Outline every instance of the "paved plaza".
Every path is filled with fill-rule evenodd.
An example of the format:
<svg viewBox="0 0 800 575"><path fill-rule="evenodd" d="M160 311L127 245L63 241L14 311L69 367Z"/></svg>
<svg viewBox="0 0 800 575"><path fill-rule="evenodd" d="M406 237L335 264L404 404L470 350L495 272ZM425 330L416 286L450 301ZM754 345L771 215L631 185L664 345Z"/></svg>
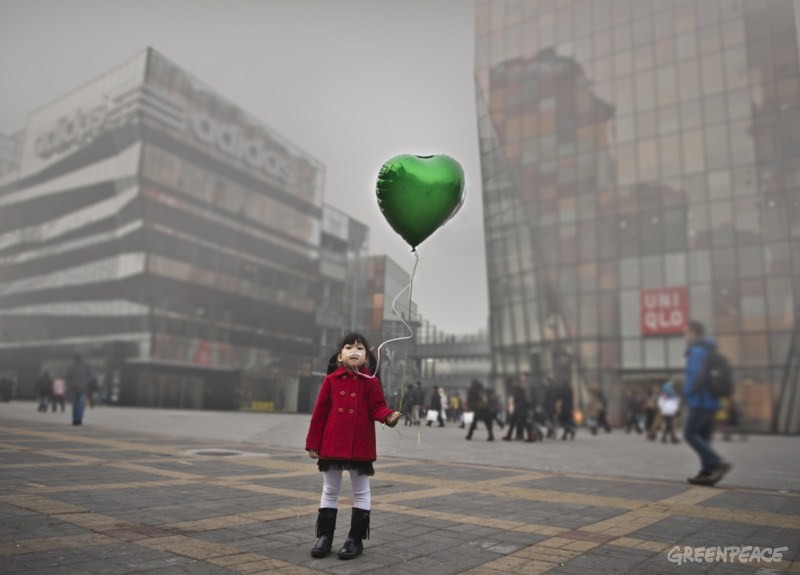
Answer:
<svg viewBox="0 0 800 575"><path fill-rule="evenodd" d="M552 441L543 445L485 441L485 431L468 443L458 428L379 430L379 459L372 483L373 507L371 534L362 556L351 561L310 556L322 480L302 449L307 415L185 412L100 408L88 411L84 427L71 427L65 414L38 414L30 401L0 405L0 573L71 574L361 574L395 573L456 574L711 573L715 574L800 572L800 510L798 438L756 437L719 446L736 465L728 481L715 488L689 486L681 474L696 465L687 447L655 444L617 432L594 437L582 432L574 442ZM669 558L697 548L726 547L785 548L781 562L673 562ZM776 470L774 484L764 484L770 468L751 473L743 469L762 460ZM334 546L346 538L350 514L341 513ZM342 508L353 505L345 481ZM625 467L625 456L646 461ZM650 475L641 470L649 460Z"/></svg>

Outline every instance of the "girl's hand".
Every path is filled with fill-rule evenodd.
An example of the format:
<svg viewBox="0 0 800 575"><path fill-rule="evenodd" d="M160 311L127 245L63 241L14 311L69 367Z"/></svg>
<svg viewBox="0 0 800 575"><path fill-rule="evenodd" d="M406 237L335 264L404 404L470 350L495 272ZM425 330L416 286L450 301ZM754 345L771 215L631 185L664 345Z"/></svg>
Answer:
<svg viewBox="0 0 800 575"><path fill-rule="evenodd" d="M307 450L310 458L314 459L318 459L319 457L319 452L316 450Z"/></svg>
<svg viewBox="0 0 800 575"><path fill-rule="evenodd" d="M394 427L400 419L402 415L400 411L395 411L386 418L385 423L387 425L390 427Z"/></svg>

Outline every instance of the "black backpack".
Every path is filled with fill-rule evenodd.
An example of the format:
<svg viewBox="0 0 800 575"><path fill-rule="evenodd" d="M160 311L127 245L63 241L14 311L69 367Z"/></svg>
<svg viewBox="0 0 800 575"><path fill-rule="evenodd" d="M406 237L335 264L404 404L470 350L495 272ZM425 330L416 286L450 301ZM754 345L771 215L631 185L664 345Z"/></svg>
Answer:
<svg viewBox="0 0 800 575"><path fill-rule="evenodd" d="M708 351L708 355L705 361L702 374L702 385L709 389L712 395L718 399L729 397L733 394L733 373L730 363L726 357L720 353L716 347L709 345L703 345Z"/></svg>

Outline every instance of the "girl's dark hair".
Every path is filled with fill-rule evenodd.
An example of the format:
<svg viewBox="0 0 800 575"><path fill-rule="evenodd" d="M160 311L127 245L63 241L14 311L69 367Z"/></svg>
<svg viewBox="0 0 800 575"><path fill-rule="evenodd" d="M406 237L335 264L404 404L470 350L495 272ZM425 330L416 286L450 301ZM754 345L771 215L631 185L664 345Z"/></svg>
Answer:
<svg viewBox="0 0 800 575"><path fill-rule="evenodd" d="M366 338L362 334L355 332L350 332L341 339L336 350L329 360L327 370L328 375L339 368L338 356L344 346L350 344L360 343L365 347L367 359L366 364L367 369L371 372L377 367L377 361L376 357L371 350ZM378 376L378 373L373 373L372 375Z"/></svg>

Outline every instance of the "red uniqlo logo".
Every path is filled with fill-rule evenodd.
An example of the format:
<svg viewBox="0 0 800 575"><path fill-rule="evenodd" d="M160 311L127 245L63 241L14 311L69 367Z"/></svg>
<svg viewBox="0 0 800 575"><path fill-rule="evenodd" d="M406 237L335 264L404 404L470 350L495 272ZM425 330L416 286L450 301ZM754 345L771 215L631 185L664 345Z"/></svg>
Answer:
<svg viewBox="0 0 800 575"><path fill-rule="evenodd" d="M640 295L641 335L667 335L683 333L688 322L688 295L686 287L665 287L641 290Z"/></svg>

